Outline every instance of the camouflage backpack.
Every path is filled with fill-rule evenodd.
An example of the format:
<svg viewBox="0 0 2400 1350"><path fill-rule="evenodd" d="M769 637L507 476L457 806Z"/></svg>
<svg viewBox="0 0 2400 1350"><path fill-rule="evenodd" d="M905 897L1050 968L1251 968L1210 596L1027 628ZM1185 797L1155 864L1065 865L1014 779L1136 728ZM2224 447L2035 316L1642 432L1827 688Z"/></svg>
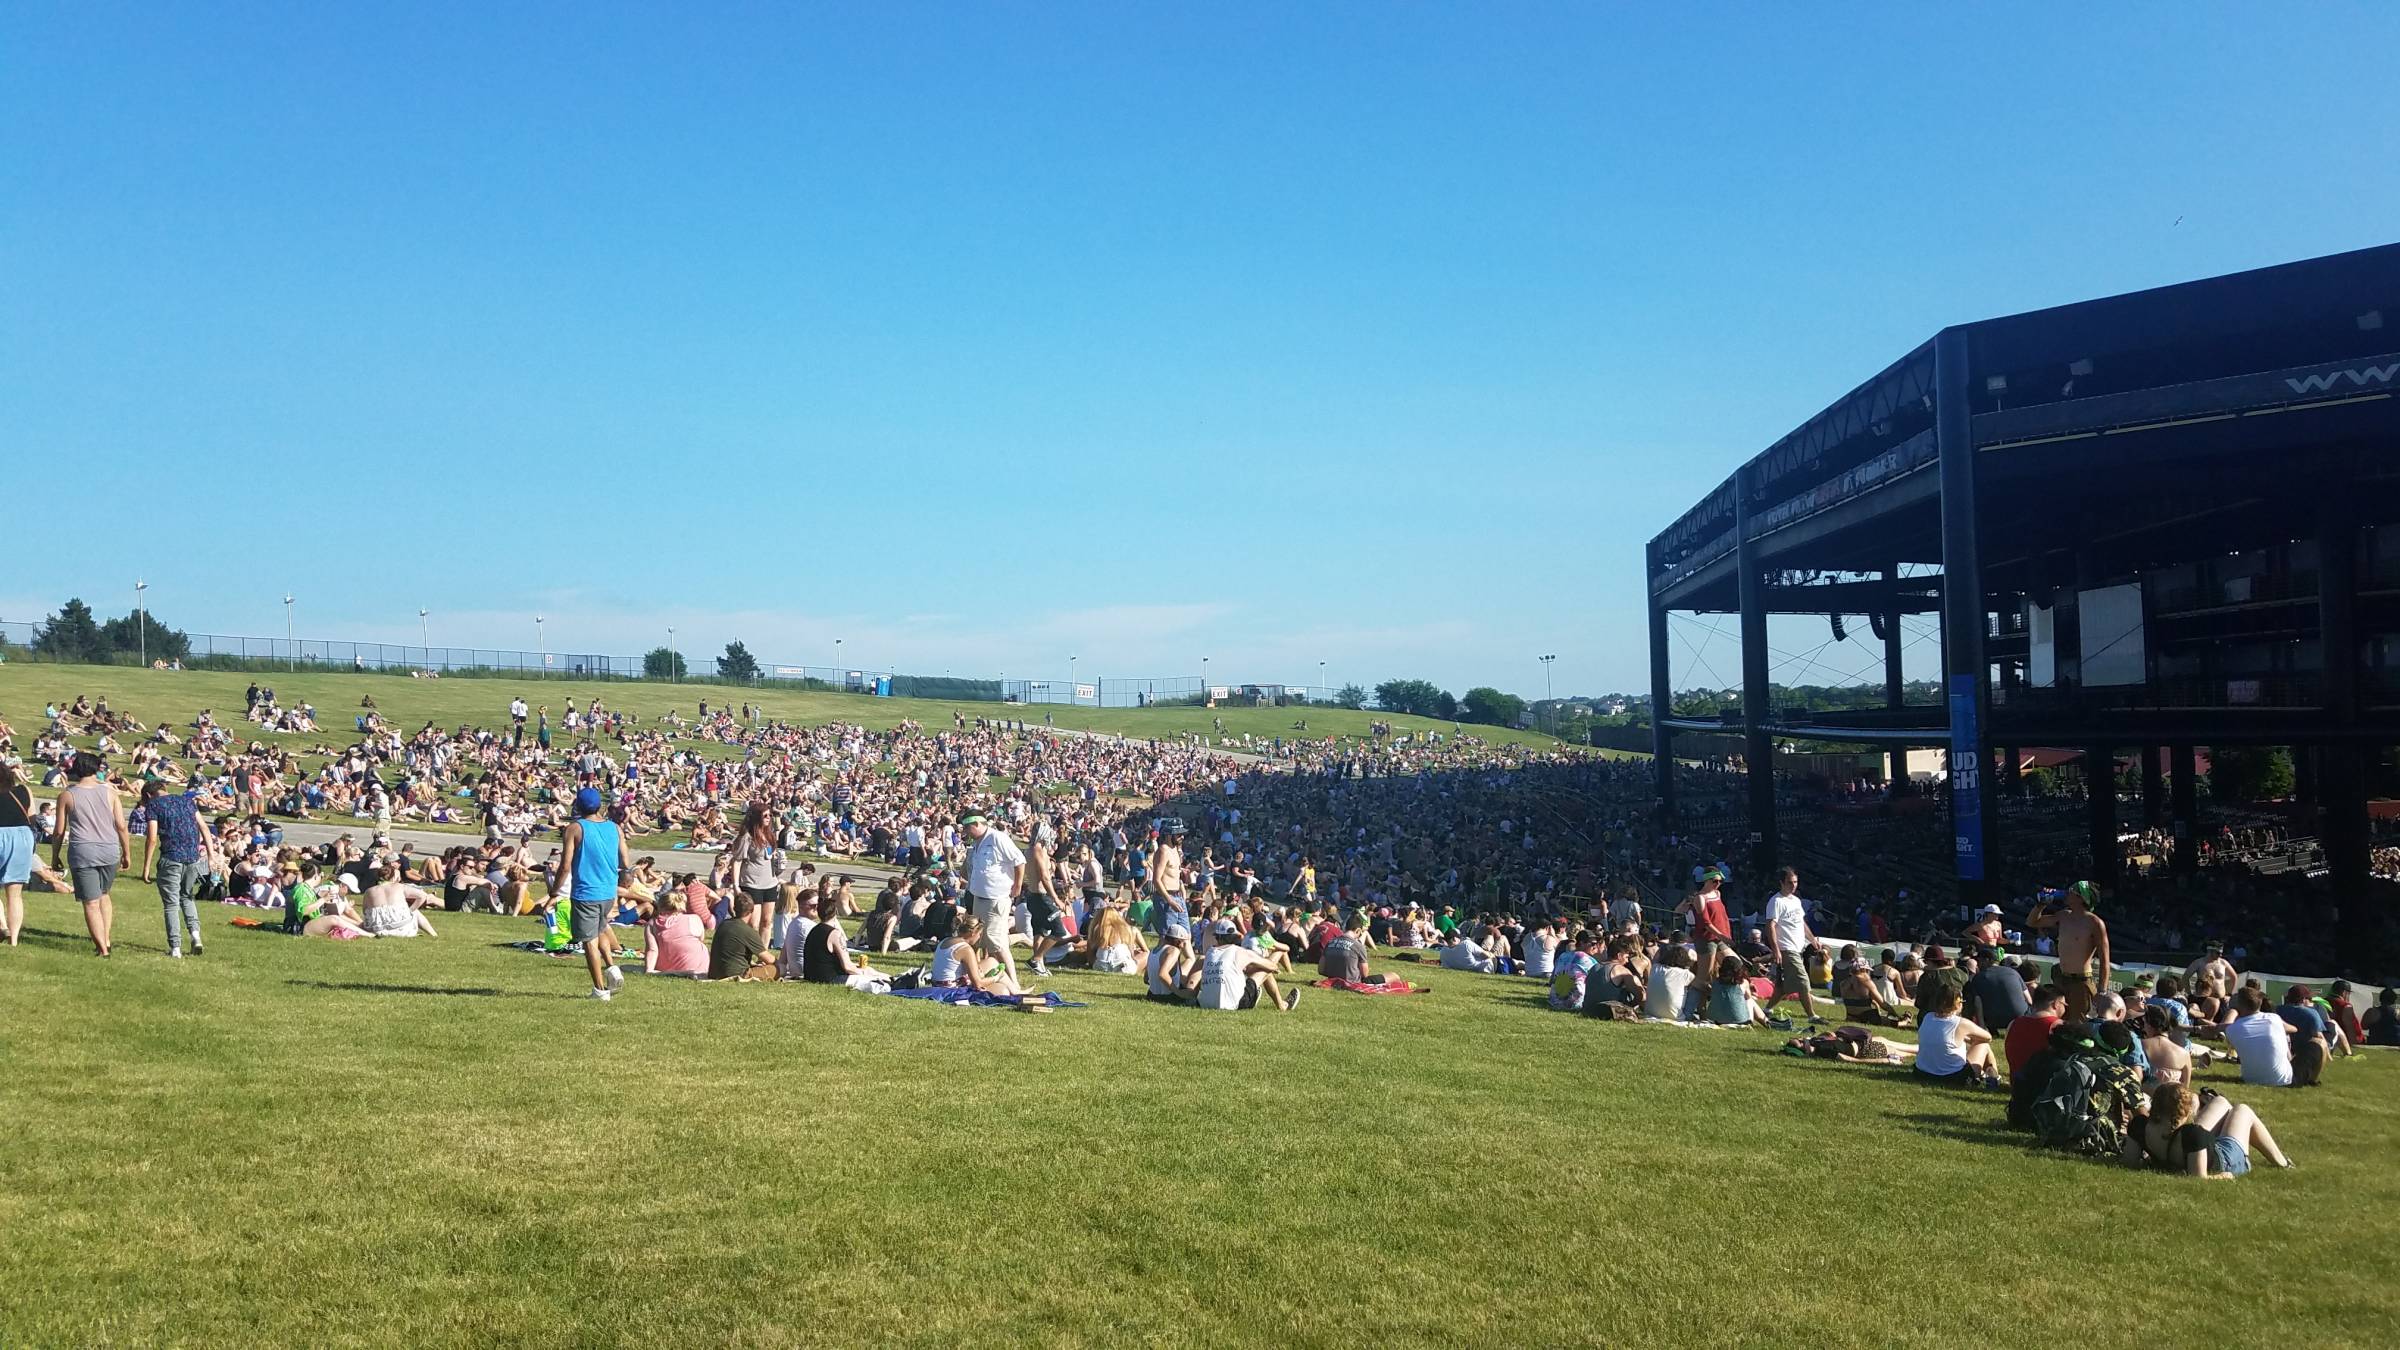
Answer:
<svg viewBox="0 0 2400 1350"><path fill-rule="evenodd" d="M2141 1088L2139 1073L2113 1054L2095 1048L2066 1056L2054 1066L2030 1108L2035 1134L2047 1146L2085 1155L2113 1155L2122 1145L2129 1107Z"/></svg>

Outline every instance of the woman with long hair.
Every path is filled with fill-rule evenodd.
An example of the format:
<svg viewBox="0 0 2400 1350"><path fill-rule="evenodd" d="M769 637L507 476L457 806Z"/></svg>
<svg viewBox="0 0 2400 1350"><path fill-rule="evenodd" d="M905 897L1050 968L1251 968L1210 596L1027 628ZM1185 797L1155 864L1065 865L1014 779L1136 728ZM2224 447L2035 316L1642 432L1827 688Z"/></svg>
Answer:
<svg viewBox="0 0 2400 1350"><path fill-rule="evenodd" d="M779 850L775 848L771 832L768 807L763 799L754 799L746 806L741 824L727 855L735 868L734 883L751 898L757 912L753 920L770 945L780 942L787 908L783 900Z"/></svg>
<svg viewBox="0 0 2400 1350"><path fill-rule="evenodd" d="M36 838L33 828L33 803L30 791L12 766L0 762L0 893L5 896L4 910L0 910L0 933L9 947L17 947L23 920L23 889L31 878L36 860Z"/></svg>

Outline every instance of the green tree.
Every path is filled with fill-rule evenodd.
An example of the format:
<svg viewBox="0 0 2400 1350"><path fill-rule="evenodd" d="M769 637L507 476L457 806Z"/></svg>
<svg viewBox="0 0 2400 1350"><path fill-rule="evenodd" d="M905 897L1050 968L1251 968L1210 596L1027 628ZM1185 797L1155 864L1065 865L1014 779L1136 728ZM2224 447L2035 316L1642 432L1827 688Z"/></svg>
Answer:
<svg viewBox="0 0 2400 1350"><path fill-rule="evenodd" d="M190 644L186 633L166 627L153 613L137 612L106 622L99 630L100 643L104 652L137 655L145 651L150 660L183 660L189 656Z"/></svg>
<svg viewBox="0 0 2400 1350"><path fill-rule="evenodd" d="M1378 708L1389 711L1434 717L1438 701L1448 696L1431 682L1418 679L1393 679L1378 684L1375 688L1375 698Z"/></svg>
<svg viewBox="0 0 2400 1350"><path fill-rule="evenodd" d="M57 613L50 616L36 634L34 650L53 659L72 662L96 662L104 660L108 649L102 639L100 629L89 606L78 598L70 598Z"/></svg>
<svg viewBox="0 0 2400 1350"><path fill-rule="evenodd" d="M724 678L742 680L755 680L759 673L759 666L754 657L748 652L744 643L737 640L728 643L717 665L717 674Z"/></svg>
<svg viewBox="0 0 2400 1350"><path fill-rule="evenodd" d="M1503 727L1515 726L1525 713L1526 703L1522 698L1486 685L1469 689L1459 702L1460 715L1467 721Z"/></svg>
<svg viewBox="0 0 2400 1350"><path fill-rule="evenodd" d="M2291 751L2282 747L2217 747L2211 751L2210 793L2216 799L2230 803L2245 803L2280 799L2290 796L2296 784Z"/></svg>
<svg viewBox="0 0 2400 1350"><path fill-rule="evenodd" d="M681 678L687 671L685 660L680 653L663 646L651 650L643 659L644 676L651 678Z"/></svg>
<svg viewBox="0 0 2400 1350"><path fill-rule="evenodd" d="M1334 701L1339 707L1355 710L1363 708L1368 696L1367 691L1354 683L1344 685L1337 693Z"/></svg>
<svg viewBox="0 0 2400 1350"><path fill-rule="evenodd" d="M1437 690L1430 707L1424 715L1444 720L1456 719L1459 712L1458 702L1449 692Z"/></svg>

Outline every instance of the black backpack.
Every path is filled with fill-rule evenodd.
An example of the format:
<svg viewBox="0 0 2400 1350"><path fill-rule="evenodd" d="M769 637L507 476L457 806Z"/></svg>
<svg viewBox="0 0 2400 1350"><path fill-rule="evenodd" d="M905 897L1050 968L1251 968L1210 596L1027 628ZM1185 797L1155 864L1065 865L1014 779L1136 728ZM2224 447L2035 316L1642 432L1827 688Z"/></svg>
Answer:
<svg viewBox="0 0 2400 1350"><path fill-rule="evenodd" d="M2035 1135L2046 1146L2080 1154L2095 1155L2115 1152L2123 1137L2118 1115L2124 1088L2125 1067L2115 1056L2096 1050L2067 1054L2053 1067L2032 1102L2030 1112Z"/></svg>

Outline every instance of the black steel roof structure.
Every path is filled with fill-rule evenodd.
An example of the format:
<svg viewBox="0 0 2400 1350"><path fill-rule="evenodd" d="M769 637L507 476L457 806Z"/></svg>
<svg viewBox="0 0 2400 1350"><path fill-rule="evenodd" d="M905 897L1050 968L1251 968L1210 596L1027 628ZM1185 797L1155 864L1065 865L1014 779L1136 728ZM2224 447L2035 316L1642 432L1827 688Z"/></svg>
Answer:
<svg viewBox="0 0 2400 1350"><path fill-rule="evenodd" d="M2400 245L2390 245L1957 326L1938 333L1748 461L1647 545L1654 710L1670 710L1668 614L1675 611L1740 614L1747 762L1771 766L1776 737L1947 747L1961 890L1983 891L1994 813L1983 808L1996 747L2180 747L2246 743L2299 747L2338 884L2366 876L2365 749L2400 743ZM1864 615L1885 640L1886 707L1869 713L1778 716L1768 705L1768 614ZM1899 614L1940 613L1944 704L1906 707L1899 698ZM1752 772L1749 791L1759 865L1773 866L1776 850L1772 772ZM1655 717L1662 807L1674 810L1673 741L1677 731L1738 729L1724 722ZM2140 613L2106 678L2102 652L2083 643L2133 596ZM2114 868L2114 794L2094 793L2095 870ZM2189 827L2188 773L2177 774L2178 827Z"/></svg>

